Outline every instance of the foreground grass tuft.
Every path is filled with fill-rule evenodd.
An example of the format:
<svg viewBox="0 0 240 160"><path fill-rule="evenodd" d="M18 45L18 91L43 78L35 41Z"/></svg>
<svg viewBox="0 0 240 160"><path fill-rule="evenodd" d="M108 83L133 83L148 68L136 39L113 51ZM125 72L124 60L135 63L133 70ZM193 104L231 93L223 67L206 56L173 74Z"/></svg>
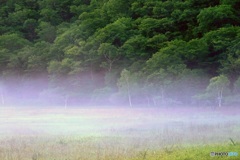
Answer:
<svg viewBox="0 0 240 160"><path fill-rule="evenodd" d="M0 160L203 160L226 159L231 159L235 160L240 159L240 156L233 157L221 156L213 156L215 157L210 156L210 152L238 152L239 155L240 145L236 142L227 144L223 144L193 145L183 146L175 145L171 145L167 147L157 148L150 148L152 147L146 149L137 147L134 143L138 144L132 140L129 145L125 145L128 143L120 143L123 139L108 138L104 137L96 138L92 137L86 138L76 138L76 139L64 137L57 138L31 137L22 138L5 140L0 141Z"/></svg>
<svg viewBox="0 0 240 160"><path fill-rule="evenodd" d="M235 145L230 144L226 145L208 145L204 146L184 147L178 147L167 149L166 149L155 151L154 150L146 152L140 152L137 156L132 159L128 159L131 160L194 160L204 160L223 159L239 160L240 159L240 155L231 157L229 156L211 156L210 153L213 152L238 152L238 155L240 150L240 145L239 145L235 143Z"/></svg>

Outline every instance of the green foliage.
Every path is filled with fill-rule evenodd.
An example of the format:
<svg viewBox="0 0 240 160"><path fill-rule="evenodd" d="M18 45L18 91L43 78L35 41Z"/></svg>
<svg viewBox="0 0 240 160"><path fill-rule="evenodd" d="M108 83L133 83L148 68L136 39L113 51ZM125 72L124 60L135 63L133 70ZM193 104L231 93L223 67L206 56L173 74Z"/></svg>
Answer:
<svg viewBox="0 0 240 160"><path fill-rule="evenodd" d="M34 1L24 0L20 1L0 1L0 58L1 76L16 75L20 78L30 77L42 74L49 78L49 83L57 85L54 86L66 85L67 90L73 89L76 94L85 89L90 94L101 92L105 88L111 87L117 96L128 95L121 91L127 85L117 88L117 85L129 76L131 85L139 84L138 88L134 87L129 90L138 90L138 94L127 94L132 98L145 95L149 98L166 96L173 101L181 101L187 103L194 99L193 97L202 93L206 86L197 80L201 79L197 74L204 75L204 80L224 74L230 81L228 87L233 95L238 93L235 84L239 76L239 63L240 13L239 2L235 0L216 0L212 1L206 0L189 0L185 1L179 0L170 1L138 0L107 0L91 0L78 1L74 0L38 0ZM185 90L185 96L180 96L173 90ZM60 76L67 79L64 83L57 80ZM187 87L183 88L187 83L192 84ZM94 97L92 94L87 97Z"/></svg>
<svg viewBox="0 0 240 160"><path fill-rule="evenodd" d="M79 73L81 71L81 67L80 66L81 62L77 61L73 61L75 60L68 58L63 59L61 62L55 60L50 62L48 69L48 71L50 74L63 75L70 75Z"/></svg>
<svg viewBox="0 0 240 160"><path fill-rule="evenodd" d="M156 34L156 32L163 33L164 33L169 30L172 26L173 25L173 21L171 19L167 18L158 19L150 18L146 18L142 20L140 25L139 26L139 30L144 33L144 35L148 36L152 36Z"/></svg>
<svg viewBox="0 0 240 160"><path fill-rule="evenodd" d="M146 67L147 71L151 71L151 72L159 69L160 68L178 68L177 66L181 67L183 64L181 57L185 52L185 47L184 47L186 43L185 41L177 40L169 43L168 46L165 47L160 50L151 57L146 63Z"/></svg>
<svg viewBox="0 0 240 160"><path fill-rule="evenodd" d="M219 29L215 31L211 31L205 34L203 38L204 38L209 45L209 48L211 52L216 53L221 53L225 51L226 51L227 48L235 44L234 42L236 41L240 41L237 39L239 39L240 27L238 26L236 27L224 27Z"/></svg>
<svg viewBox="0 0 240 160"><path fill-rule="evenodd" d="M120 18L112 23L108 24L103 28L99 29L95 34L97 41L101 43L108 42L113 44L117 46L121 46L127 39L130 35L131 37L131 33L129 30L131 26L131 18L127 18L123 17L125 18Z"/></svg>
<svg viewBox="0 0 240 160"><path fill-rule="evenodd" d="M3 48L8 49L10 51L14 51L22 48L27 45L30 45L30 42L23 38L17 34L11 33L13 34L5 34L0 36L0 47Z"/></svg>
<svg viewBox="0 0 240 160"><path fill-rule="evenodd" d="M230 81L230 88L233 93L234 88L234 84L237 79L240 75L240 53L239 42L233 46L230 49L229 47L227 53L227 57L226 59L221 61L222 63L222 68L220 68L220 71L228 76L228 77Z"/></svg>
<svg viewBox="0 0 240 160"><path fill-rule="evenodd" d="M49 23L47 22L41 22L39 25L37 30L38 34L40 40L43 40L50 43L53 43L56 37L56 28Z"/></svg>
<svg viewBox="0 0 240 160"><path fill-rule="evenodd" d="M199 98L206 99L210 99L214 102L217 102L218 106L221 107L223 102L222 101L224 97L228 94L228 88L227 88L230 82L229 81L227 77L223 75L219 75L221 76L217 76L210 79L210 82L206 89L206 93L202 95L199 96Z"/></svg>
<svg viewBox="0 0 240 160"><path fill-rule="evenodd" d="M120 78L118 82L118 86L120 90L121 91L125 92L131 88L135 88L136 86L133 84L137 82L137 77L136 75L132 75L131 72L125 69L123 69L121 73Z"/></svg>
<svg viewBox="0 0 240 160"><path fill-rule="evenodd" d="M112 21L118 20L119 18L126 17L129 15L129 9L130 1L126 0L110 0L106 2L105 2L102 8L102 11L103 15L107 17Z"/></svg>
<svg viewBox="0 0 240 160"><path fill-rule="evenodd" d="M215 94L226 88L229 83L229 81L226 76L222 75L221 75L217 77L213 77L210 81L210 83L208 87L207 88L207 92L209 92Z"/></svg>
<svg viewBox="0 0 240 160"><path fill-rule="evenodd" d="M234 12L233 8L229 5L218 5L220 6L210 7L202 10L198 16L199 27L201 31L205 33L206 32L214 29L219 28L226 25L236 25L237 23L237 17Z"/></svg>
<svg viewBox="0 0 240 160"><path fill-rule="evenodd" d="M1 66L0 64L1 70L2 73L6 68L7 63L8 65L8 60L9 60L11 56L11 52L10 54L9 50L5 49L1 49L0 52L0 62Z"/></svg>
<svg viewBox="0 0 240 160"><path fill-rule="evenodd" d="M123 69L121 73L120 77L117 83L118 89L119 87L119 92L123 94L121 95L125 95L128 99L129 105L130 106L134 105L132 103L132 99L134 95L138 89L137 78L138 78L136 74L133 74L129 71L125 69Z"/></svg>
<svg viewBox="0 0 240 160"><path fill-rule="evenodd" d="M196 95L199 93L203 92L204 90L207 86L209 82L209 76L201 69L192 69L194 70L185 69L183 73L180 76L178 80L173 82L169 88L169 91L176 100L184 103L185 104L197 105L198 103L194 97Z"/></svg>
<svg viewBox="0 0 240 160"><path fill-rule="evenodd" d="M147 38L141 35L137 35L130 38L125 42L121 48L121 49L125 55L125 57L129 59L135 61L133 60L142 59L147 59L145 58L150 57L149 53L146 52Z"/></svg>
<svg viewBox="0 0 240 160"><path fill-rule="evenodd" d="M237 93L240 93L240 75L234 84L235 87L234 87Z"/></svg>

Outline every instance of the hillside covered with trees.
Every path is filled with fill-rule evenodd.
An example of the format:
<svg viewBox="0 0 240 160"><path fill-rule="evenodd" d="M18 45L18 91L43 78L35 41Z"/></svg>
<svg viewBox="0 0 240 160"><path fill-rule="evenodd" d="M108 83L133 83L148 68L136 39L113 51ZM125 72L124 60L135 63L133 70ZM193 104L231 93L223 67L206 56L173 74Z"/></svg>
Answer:
<svg viewBox="0 0 240 160"><path fill-rule="evenodd" d="M240 0L234 0L101 0L1 0L0 5L0 81L1 104L20 104L77 105L94 105L167 106L183 105L204 106L240 105Z"/></svg>

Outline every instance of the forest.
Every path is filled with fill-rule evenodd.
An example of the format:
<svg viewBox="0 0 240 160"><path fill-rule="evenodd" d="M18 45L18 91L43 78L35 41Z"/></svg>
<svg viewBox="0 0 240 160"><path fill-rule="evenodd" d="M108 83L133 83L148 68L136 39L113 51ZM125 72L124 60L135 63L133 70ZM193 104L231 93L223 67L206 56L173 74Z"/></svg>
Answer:
<svg viewBox="0 0 240 160"><path fill-rule="evenodd" d="M93 105L149 106L163 107L168 106L236 106L240 104L240 0L106 0L0 0L0 92L2 105L61 105L70 106Z"/></svg>

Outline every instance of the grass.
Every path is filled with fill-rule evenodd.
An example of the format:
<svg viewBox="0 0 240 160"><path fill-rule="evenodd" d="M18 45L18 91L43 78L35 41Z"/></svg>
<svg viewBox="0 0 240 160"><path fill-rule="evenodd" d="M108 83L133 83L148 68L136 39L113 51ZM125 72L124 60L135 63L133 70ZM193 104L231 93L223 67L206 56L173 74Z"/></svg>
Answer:
<svg viewBox="0 0 240 160"><path fill-rule="evenodd" d="M220 157L211 157L210 154L212 152L238 152L239 155L240 147L239 143L234 142L235 146L230 141L226 144L219 144L197 145L174 145L166 147L158 148L148 148L144 149L140 147L139 141L132 140L127 146L126 139L105 137L87 137L83 138L75 137L47 137L19 137L17 138L7 139L1 141L0 150L0 159L3 160L192 160L196 160L229 159L240 159L240 156L234 157L228 157L224 156Z"/></svg>
<svg viewBox="0 0 240 160"><path fill-rule="evenodd" d="M238 152L238 155L240 150L240 145L222 145L216 144L218 145L209 145L199 146L185 147L179 148L179 147L162 150L154 151L145 151L142 153L140 153L137 157L130 159L133 160L205 160L224 159L238 160L240 159L239 155L237 156L229 157L231 156L213 156L215 157L210 156L210 153L213 152Z"/></svg>
<svg viewBox="0 0 240 160"><path fill-rule="evenodd" d="M236 157L211 157L209 152L238 152L240 155L240 147L239 143L240 137L239 130L240 123L239 110L230 113L230 109L213 111L205 109L201 110L195 110L191 108L179 109L95 109L71 109L67 110L51 109L23 109L19 110L13 109L0 109L0 160L189 160L194 159L198 160L219 159L240 159L240 156Z"/></svg>

